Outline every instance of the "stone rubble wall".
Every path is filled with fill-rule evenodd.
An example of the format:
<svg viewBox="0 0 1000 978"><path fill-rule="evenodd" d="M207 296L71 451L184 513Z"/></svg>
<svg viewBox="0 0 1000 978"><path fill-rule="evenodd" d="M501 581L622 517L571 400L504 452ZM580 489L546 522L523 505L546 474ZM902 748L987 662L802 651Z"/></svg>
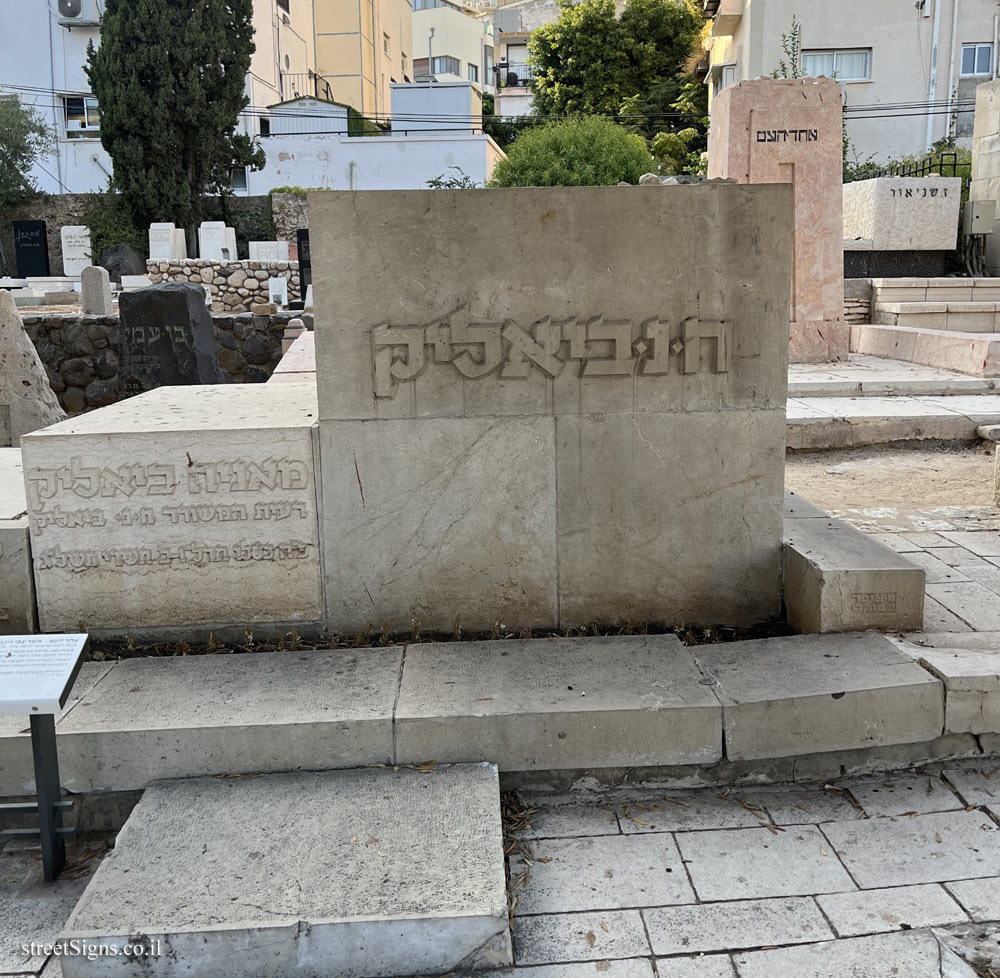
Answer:
<svg viewBox="0 0 1000 978"><path fill-rule="evenodd" d="M227 262L197 259L175 261L147 260L147 274L154 285L165 281L186 282L208 285L212 292L212 313L230 313L249 312L253 304L268 302L267 279L283 277L288 280L288 300L300 299L300 280L297 261L264 262L244 260Z"/></svg>
<svg viewBox="0 0 1000 978"><path fill-rule="evenodd" d="M119 316L88 316L76 314L38 315L23 316L25 330L39 354L53 390L67 413L76 414L118 401L118 353L120 338ZM224 372L238 383L262 383L268 380L281 357L281 339L288 322L301 313L281 312L270 316L254 316L247 314L213 315L219 362Z"/></svg>
<svg viewBox="0 0 1000 978"><path fill-rule="evenodd" d="M844 301L844 318L847 323L852 324L867 324L871 322L871 301L848 297Z"/></svg>
<svg viewBox="0 0 1000 978"><path fill-rule="evenodd" d="M272 216L278 240L286 240L293 244L296 244L296 230L301 229L308 229L308 205L305 197L297 194L289 193L272 193L271 199Z"/></svg>

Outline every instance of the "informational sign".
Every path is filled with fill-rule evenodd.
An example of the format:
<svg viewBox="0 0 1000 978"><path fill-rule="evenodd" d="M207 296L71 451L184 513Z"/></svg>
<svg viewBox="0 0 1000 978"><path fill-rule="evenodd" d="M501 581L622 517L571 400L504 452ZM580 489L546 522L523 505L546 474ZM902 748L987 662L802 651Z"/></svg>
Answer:
<svg viewBox="0 0 1000 978"><path fill-rule="evenodd" d="M42 634L22 636L0 636L0 716L16 716L59 713L65 704L77 676L88 640L87 634Z"/></svg>

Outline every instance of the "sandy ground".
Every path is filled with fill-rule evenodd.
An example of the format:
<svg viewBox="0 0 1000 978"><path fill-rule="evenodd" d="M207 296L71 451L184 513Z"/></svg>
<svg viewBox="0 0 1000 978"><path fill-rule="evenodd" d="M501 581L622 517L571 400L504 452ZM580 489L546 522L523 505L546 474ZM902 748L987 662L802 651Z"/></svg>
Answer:
<svg viewBox="0 0 1000 978"><path fill-rule="evenodd" d="M915 512L947 507L992 508L993 445L980 445L976 447L955 449L858 449L793 456L786 461L785 486L827 510L851 510L892 509L898 512Z"/></svg>

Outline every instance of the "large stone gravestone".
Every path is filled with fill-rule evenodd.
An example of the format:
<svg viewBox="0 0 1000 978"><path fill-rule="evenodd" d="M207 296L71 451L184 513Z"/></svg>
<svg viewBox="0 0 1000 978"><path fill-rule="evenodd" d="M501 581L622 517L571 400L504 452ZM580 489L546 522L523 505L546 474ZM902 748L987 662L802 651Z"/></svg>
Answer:
<svg viewBox="0 0 1000 978"><path fill-rule="evenodd" d="M113 312L109 273L106 268L99 266L91 266L84 269L81 274L82 302L82 310L84 315L110 316Z"/></svg>
<svg viewBox="0 0 1000 978"><path fill-rule="evenodd" d="M151 260L183 260L187 258L186 245L186 240L184 231L175 227L173 223L166 222L152 223L149 228L149 256Z"/></svg>
<svg viewBox="0 0 1000 978"><path fill-rule="evenodd" d="M119 295L121 334L119 356L119 389L121 398L128 397L163 386L225 383L228 379L219 366L212 318L206 308L204 291L200 285L188 283L166 283Z"/></svg>
<svg viewBox="0 0 1000 978"><path fill-rule="evenodd" d="M60 231L64 276L79 277L85 267L90 267L93 263L91 252L92 250L90 229L85 226L63 226Z"/></svg>
<svg viewBox="0 0 1000 978"><path fill-rule="evenodd" d="M729 85L713 101L708 153L710 177L733 178L739 183L791 183L794 187L795 213L794 263L789 267L792 277L790 359L807 362L847 360L850 328L843 318L843 146L841 85L830 78L808 79L761 79Z"/></svg>
<svg viewBox="0 0 1000 978"><path fill-rule="evenodd" d="M198 230L199 242L199 257L206 260L225 261L236 261L238 257L235 230L221 222L202 222Z"/></svg>
<svg viewBox="0 0 1000 978"><path fill-rule="evenodd" d="M46 226L45 221L25 220L27 221L12 221L15 252L15 261L18 278L36 277L48 277L50 273Z"/></svg>
<svg viewBox="0 0 1000 978"><path fill-rule="evenodd" d="M457 618L467 630L614 622L749 623L778 614L781 594L781 534L792 212L791 189L783 186L702 186L311 193L310 230L316 250L316 351L327 610L333 631L376 626L452 630Z"/></svg>

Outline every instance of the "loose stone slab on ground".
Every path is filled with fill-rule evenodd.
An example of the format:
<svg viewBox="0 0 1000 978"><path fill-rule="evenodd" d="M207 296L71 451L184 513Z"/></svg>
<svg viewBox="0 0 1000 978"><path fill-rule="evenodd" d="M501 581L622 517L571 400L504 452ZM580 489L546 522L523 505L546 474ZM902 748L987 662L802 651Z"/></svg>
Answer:
<svg viewBox="0 0 1000 978"><path fill-rule="evenodd" d="M400 648L353 651L269 652L246 656L204 656L123 660L59 727L63 783L77 791L138 789L146 787L154 770L156 778L343 767L392 761L392 715L402 655ZM179 687L185 690L183 698L170 694Z"/></svg>
<svg viewBox="0 0 1000 978"><path fill-rule="evenodd" d="M934 740L942 732L944 707L942 685L880 634L868 633L860 635L794 636L694 648L698 665L717 682L716 690L723 704L727 757L734 759L787 756L795 754Z"/></svg>
<svg viewBox="0 0 1000 978"><path fill-rule="evenodd" d="M525 915L570 912L594 909L626 909L634 907L691 903L695 898L671 834L646 836L604 836L593 838L539 841L533 844L531 862L516 853L510 857L510 875L513 882L527 872L525 880L515 887L518 914Z"/></svg>
<svg viewBox="0 0 1000 978"><path fill-rule="evenodd" d="M967 915L942 886L937 884L920 885L886 888L817 896L816 900L840 937L851 937L900 930L967 922Z"/></svg>
<svg viewBox="0 0 1000 978"><path fill-rule="evenodd" d="M708 901L803 895L856 889L855 885L819 829L814 826L797 826L773 833L766 828L677 833L676 838L699 900Z"/></svg>
<svg viewBox="0 0 1000 978"><path fill-rule="evenodd" d="M653 949L656 954L687 954L820 941L835 936L813 901L808 898L788 898L737 901L643 910Z"/></svg>
<svg viewBox="0 0 1000 978"><path fill-rule="evenodd" d="M651 954L641 915L638 909L595 913L569 913L515 918L513 934L515 963L519 965L588 961L592 962Z"/></svg>
<svg viewBox="0 0 1000 978"><path fill-rule="evenodd" d="M505 771L666 764L711 763L722 756L721 709L711 689L703 684L692 654L673 635L538 640L521 640L408 646L396 715L397 762L417 763L431 759L492 759Z"/></svg>
<svg viewBox="0 0 1000 978"><path fill-rule="evenodd" d="M879 818L848 823L827 823L822 829L858 884L864 889L1000 875L1000 828L984 813L975 810L928 814L912 818L902 817Z"/></svg>
<svg viewBox="0 0 1000 978"><path fill-rule="evenodd" d="M288 384L161 388L25 437L22 444L40 621L42 630L105 629L121 633L159 626L281 622L318 622L322 617L312 431L316 415L314 387Z"/></svg>
<svg viewBox="0 0 1000 978"><path fill-rule="evenodd" d="M62 937L89 939L119 946L137 934L162 942L162 955L138 960L65 958L65 978L106 978L125 975L159 978L186 973L285 978L296 972L358 978L505 965L511 962L496 767L483 764L441 768L428 774L405 768L273 775L250 779L198 779L160 783L148 788L66 924Z"/></svg>

